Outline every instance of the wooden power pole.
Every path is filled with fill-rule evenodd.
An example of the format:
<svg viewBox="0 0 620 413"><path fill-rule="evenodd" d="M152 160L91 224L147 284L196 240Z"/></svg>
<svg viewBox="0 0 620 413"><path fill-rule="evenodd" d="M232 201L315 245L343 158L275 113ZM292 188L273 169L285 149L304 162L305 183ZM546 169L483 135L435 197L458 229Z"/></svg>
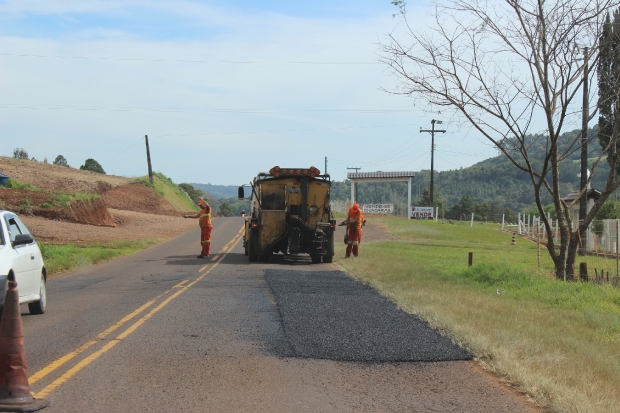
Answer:
<svg viewBox="0 0 620 413"><path fill-rule="evenodd" d="M584 221L587 215L587 199L588 191L587 187L588 173L588 134L587 132L589 108L588 74L588 49L587 46L584 50L584 72L583 95L582 120L581 156L580 175L580 188L582 192L579 205L579 218L580 224ZM587 244L587 230L581 237L580 245L581 249L580 254L584 256Z"/></svg>
<svg viewBox="0 0 620 413"><path fill-rule="evenodd" d="M146 148L147 158L148 167L149 181L152 185L154 183L153 180L153 175L151 163L150 153L148 139L148 135L145 135Z"/></svg>
<svg viewBox="0 0 620 413"><path fill-rule="evenodd" d="M432 124L432 130L425 130L420 128L420 133L427 132L431 133L432 140L431 145L431 160L430 183L430 205L428 206L434 207L434 151L435 147L434 142L434 137L435 133L445 133L447 130L439 130L435 129L435 124L440 124L443 122L438 120L433 119L431 122Z"/></svg>

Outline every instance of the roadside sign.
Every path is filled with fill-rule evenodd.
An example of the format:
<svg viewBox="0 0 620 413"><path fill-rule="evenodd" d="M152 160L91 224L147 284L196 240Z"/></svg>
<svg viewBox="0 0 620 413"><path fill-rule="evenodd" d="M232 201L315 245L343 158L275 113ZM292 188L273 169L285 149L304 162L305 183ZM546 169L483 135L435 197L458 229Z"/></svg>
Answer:
<svg viewBox="0 0 620 413"><path fill-rule="evenodd" d="M394 208L393 204L364 204L363 203L362 208L363 213L383 213L392 214L394 210Z"/></svg>
<svg viewBox="0 0 620 413"><path fill-rule="evenodd" d="M410 208L410 217L414 219L433 219L434 217L434 208L432 207L421 207L413 206L411 207Z"/></svg>

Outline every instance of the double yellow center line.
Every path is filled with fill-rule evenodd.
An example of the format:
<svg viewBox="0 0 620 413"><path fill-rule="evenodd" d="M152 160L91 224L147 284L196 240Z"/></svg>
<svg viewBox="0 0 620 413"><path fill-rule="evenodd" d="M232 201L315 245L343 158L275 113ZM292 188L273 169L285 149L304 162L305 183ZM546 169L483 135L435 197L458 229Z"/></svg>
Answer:
<svg viewBox="0 0 620 413"><path fill-rule="evenodd" d="M45 398L54 390L102 355L108 351L121 341L126 338L156 313L188 289L200 281L218 266L225 257L239 241L244 230L243 227L223 248L219 258L211 265L207 264L198 271L202 274L193 281L185 280L146 303L111 326L98 335L96 340L91 340L74 351L59 358L30 377L29 384L31 385L42 379L74 358L99 342L147 309L156 303L159 299L173 291L175 292L113 339L101 348L82 360L40 391L33 396L37 398Z"/></svg>

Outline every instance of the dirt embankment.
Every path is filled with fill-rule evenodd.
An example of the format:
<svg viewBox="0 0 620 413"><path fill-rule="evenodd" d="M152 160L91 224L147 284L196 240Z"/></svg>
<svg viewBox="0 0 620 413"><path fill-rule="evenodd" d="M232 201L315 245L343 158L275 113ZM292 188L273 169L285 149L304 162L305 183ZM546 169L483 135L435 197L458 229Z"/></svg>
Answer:
<svg viewBox="0 0 620 413"><path fill-rule="evenodd" d="M20 189L12 189L0 188L0 199L6 208L10 209L22 215L34 215L44 217L48 219L74 222L84 224L103 226L114 226L116 225L102 198L97 197L89 199L75 200L59 206L54 205L57 194L50 191L36 191Z"/></svg>
<svg viewBox="0 0 620 413"><path fill-rule="evenodd" d="M0 209L8 209L20 214L35 236L44 241L59 243L72 243L105 242L119 240L135 240L143 238L156 238L167 239L188 229L195 224L192 220L181 219L182 214L168 201L155 190L138 183L134 179L102 174L32 161L0 157L0 172L19 182L35 186L36 190L0 188ZM94 194L100 196L84 199L76 199L66 202L66 195L77 192ZM96 230L94 226L103 228Z"/></svg>

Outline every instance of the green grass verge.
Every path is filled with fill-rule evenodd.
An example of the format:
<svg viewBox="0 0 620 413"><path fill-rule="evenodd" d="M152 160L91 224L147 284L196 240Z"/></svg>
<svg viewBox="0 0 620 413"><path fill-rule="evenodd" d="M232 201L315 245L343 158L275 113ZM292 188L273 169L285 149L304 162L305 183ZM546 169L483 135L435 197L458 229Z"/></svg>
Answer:
<svg viewBox="0 0 620 413"><path fill-rule="evenodd" d="M556 281L551 275L553 266L545 250L541 250L541 269L537 267L537 244L518 239L517 245L511 245L511 235L498 230L498 225L476 224L472 226L443 224L432 221L408 221L404 219L379 219L398 240L385 242L361 243L359 259L343 259L344 245L339 243L335 262L348 272L394 301L405 310L417 314L446 335L472 352L481 364L536 400L539 405L558 412L616 412L620 403L620 393L617 388L620 381L620 288L590 283ZM468 267L468 252L474 253L474 266Z"/></svg>
<svg viewBox="0 0 620 413"><path fill-rule="evenodd" d="M49 202L39 205L44 208L66 207L70 205L72 202L80 200L83 201L89 201L95 199L101 199L101 196L97 194L75 192L77 193L59 193Z"/></svg>
<svg viewBox="0 0 620 413"><path fill-rule="evenodd" d="M5 188L16 189L37 190L42 190L30 184L21 182L13 179L9 178L5 184L1 186Z"/></svg>
<svg viewBox="0 0 620 413"><path fill-rule="evenodd" d="M67 271L95 264L116 258L132 254L160 242L158 239L144 239L144 240L129 242L131 241L77 245L66 245L39 243L47 271L48 276Z"/></svg>
<svg viewBox="0 0 620 413"><path fill-rule="evenodd" d="M154 183L150 184L148 176L136 178L132 183L138 183L154 189L167 200L180 212L187 212L198 211L199 209L182 189L181 189L162 173L156 172L154 175Z"/></svg>
<svg viewBox="0 0 620 413"><path fill-rule="evenodd" d="M39 207L47 208L64 207L68 206L71 202L78 200L87 201L94 199L98 199L102 198L99 194L75 192L71 193L61 192L56 192L53 198L48 202L42 203ZM46 190L36 187L32 185L11 179L10 178L3 187L13 189L23 189L32 191L47 192ZM21 206L26 207L33 206L31 201L26 197Z"/></svg>

